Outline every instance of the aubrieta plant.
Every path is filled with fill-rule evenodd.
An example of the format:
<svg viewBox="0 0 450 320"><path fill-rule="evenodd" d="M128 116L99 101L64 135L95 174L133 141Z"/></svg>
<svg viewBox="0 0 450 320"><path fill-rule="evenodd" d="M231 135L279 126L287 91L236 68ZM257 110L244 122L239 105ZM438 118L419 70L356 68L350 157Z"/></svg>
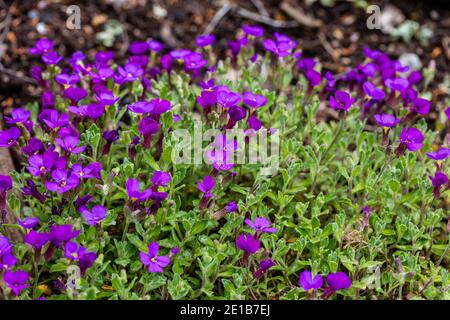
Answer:
<svg viewBox="0 0 450 320"><path fill-rule="evenodd" d="M364 49L365 61L339 75L326 71L316 59L304 56L298 42L283 34L268 35L262 27L246 25L238 39L228 42L226 58L220 60L214 49L215 35L200 35L196 41L197 49L168 50L154 39L130 44L127 60L119 62L111 51L98 51L92 58L79 51L66 58L60 55L52 39L39 39L28 52L41 60L30 71L42 91L41 100L14 109L3 116L4 128L0 133L0 147L12 149L19 169L0 177L0 280L0 294L3 299L449 299L449 211L450 201L448 161L450 149L427 124L426 117L435 107L424 84L424 75L377 50ZM178 130L195 137L187 142L201 148L204 158L199 162L173 160L180 142ZM277 158L277 167L270 175L262 173L263 161L238 163L235 158L242 149L255 151L257 160ZM279 152L261 153L265 145L252 146L252 139L265 129L269 138L279 136ZM449 129L450 108L442 111L435 128ZM202 139L194 135L200 121L204 130L214 129L218 134ZM242 130L246 138L238 141L226 135L232 129Z"/></svg>

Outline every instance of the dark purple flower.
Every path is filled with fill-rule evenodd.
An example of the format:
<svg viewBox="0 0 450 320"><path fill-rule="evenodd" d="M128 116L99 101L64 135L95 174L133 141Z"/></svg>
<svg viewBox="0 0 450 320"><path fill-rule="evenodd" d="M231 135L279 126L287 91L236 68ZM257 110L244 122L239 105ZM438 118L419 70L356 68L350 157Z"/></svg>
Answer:
<svg viewBox="0 0 450 320"><path fill-rule="evenodd" d="M123 68L120 66L117 67L118 76L120 77L119 81L124 82L131 82L135 80L143 75L144 71L140 66L134 63L126 63ZM117 79L116 77L116 81L117 83Z"/></svg>
<svg viewBox="0 0 450 320"><path fill-rule="evenodd" d="M110 130L112 131L107 131L103 132L102 136L107 142L112 143L118 140L119 138L119 134L118 130Z"/></svg>
<svg viewBox="0 0 450 320"><path fill-rule="evenodd" d="M429 113L431 105L431 103L429 100L422 98L417 98L412 101L413 103L412 108L411 108L413 112L415 112L421 115L426 115Z"/></svg>
<svg viewBox="0 0 450 320"><path fill-rule="evenodd" d="M385 95L384 91L375 86L374 84L368 81L366 81L363 85L363 89L366 94L366 95L375 100L382 100L385 96Z"/></svg>
<svg viewBox="0 0 450 320"><path fill-rule="evenodd" d="M238 238L236 242L236 245L239 249L244 251L244 254L248 254L247 255L256 253L259 250L260 246L260 240L254 237L250 234L241 234Z"/></svg>
<svg viewBox="0 0 450 320"><path fill-rule="evenodd" d="M74 174L80 178L84 178L86 179L91 178L95 178L101 181L101 177L100 173L102 169L102 165L98 162L93 162L84 167L83 169L82 165L77 163L72 165L71 170L72 170L72 174Z"/></svg>
<svg viewBox="0 0 450 320"><path fill-rule="evenodd" d="M201 35L197 37L195 41L197 46L202 47L211 46L214 44L215 40L215 36L210 34L208 35Z"/></svg>
<svg viewBox="0 0 450 320"><path fill-rule="evenodd" d="M214 179L210 176L205 176L203 180L198 180L197 185L199 190L203 193L204 193L204 197L209 198L207 197L212 197L213 195L211 192L214 187L215 184Z"/></svg>
<svg viewBox="0 0 450 320"><path fill-rule="evenodd" d="M203 90L200 95L200 96L197 97L197 103L205 109L210 107L217 103L217 92L214 90Z"/></svg>
<svg viewBox="0 0 450 320"><path fill-rule="evenodd" d="M314 68L316 64L316 61L312 58L305 58L303 59L298 61L297 66L304 71L309 70Z"/></svg>
<svg viewBox="0 0 450 320"><path fill-rule="evenodd" d="M228 41L228 48L230 49L231 53L233 56L237 56L239 54L241 47L243 47L247 45L248 41L247 37L243 37L241 38L240 38L235 41Z"/></svg>
<svg viewBox="0 0 450 320"><path fill-rule="evenodd" d="M156 40L151 39L147 41L147 45L148 44L151 51L155 52L159 52L163 50L164 49L164 45Z"/></svg>
<svg viewBox="0 0 450 320"><path fill-rule="evenodd" d="M266 233L273 233L277 232L277 228L272 228L269 220L263 217L258 217L254 219L254 222L249 219L245 219L244 222L256 231L256 232L261 233L261 232Z"/></svg>
<svg viewBox="0 0 450 320"><path fill-rule="evenodd" d="M0 148L8 148L15 145L20 137L21 135L21 130L16 127L12 127L10 128L0 132Z"/></svg>
<svg viewBox="0 0 450 320"><path fill-rule="evenodd" d="M277 56L280 57L285 57L289 55L290 55L291 51L293 48L292 44L290 42L284 41L280 42L269 39L264 39L263 44L264 49L273 53Z"/></svg>
<svg viewBox="0 0 450 320"><path fill-rule="evenodd" d="M28 244L33 247L36 251L40 251L43 246L51 240L51 236L47 233L41 233L34 230L32 230L26 234L24 240L24 242Z"/></svg>
<svg viewBox="0 0 450 320"><path fill-rule="evenodd" d="M385 85L395 91L397 91L401 92L409 86L409 81L403 78L396 78L394 79L388 79L384 81Z"/></svg>
<svg viewBox="0 0 450 320"><path fill-rule="evenodd" d="M4 116L6 124L9 124L26 123L28 120L30 116L30 111L22 108L15 108L17 109L13 109L11 113L11 117Z"/></svg>
<svg viewBox="0 0 450 320"><path fill-rule="evenodd" d="M238 92L233 92L226 88L221 88L217 93L217 101L219 105L220 105L224 108L228 108L236 105L240 103L241 101L241 96Z"/></svg>
<svg viewBox="0 0 450 320"><path fill-rule="evenodd" d="M254 278L259 279L273 266L276 265L274 261L273 260L269 258L261 261L259 267L253 274Z"/></svg>
<svg viewBox="0 0 450 320"><path fill-rule="evenodd" d="M115 74L113 69L112 69L109 67L106 66L98 68L97 72L90 72L89 74L91 77L94 83L105 82L111 78L113 78Z"/></svg>
<svg viewBox="0 0 450 320"><path fill-rule="evenodd" d="M242 29L247 35L255 37L260 37L264 35L264 30L262 27L251 25L244 25L242 28Z"/></svg>
<svg viewBox="0 0 450 320"><path fill-rule="evenodd" d="M54 45L54 43L53 41L48 39L49 38L44 38L37 40L34 47L28 49L31 54L37 55L41 55L49 53L53 49Z"/></svg>
<svg viewBox="0 0 450 320"><path fill-rule="evenodd" d="M152 193L151 189L145 189L144 191L140 191L140 182L137 180L131 178L127 180L126 184L126 188L128 195L129 198L134 202L144 201L148 199Z"/></svg>
<svg viewBox="0 0 450 320"><path fill-rule="evenodd" d="M98 205L92 207L91 211L90 211L85 207L80 208L82 215L86 221L88 225L94 226L96 225L105 219L107 214L107 210L104 206Z"/></svg>
<svg viewBox="0 0 450 320"><path fill-rule="evenodd" d="M139 123L138 128L139 132L143 135L144 139L144 141L142 145L144 149L146 149L150 147L151 141L153 137L159 130L159 123L153 119L149 117L147 117L142 119Z"/></svg>
<svg viewBox="0 0 450 320"><path fill-rule="evenodd" d="M228 203L225 208L227 209L225 210L229 213L238 211L238 207L236 203L233 201L232 201Z"/></svg>
<svg viewBox="0 0 450 320"><path fill-rule="evenodd" d="M146 42L133 42L129 47L129 51L134 55L141 55L146 53L150 48L148 43Z"/></svg>
<svg viewBox="0 0 450 320"><path fill-rule="evenodd" d="M32 229L39 223L39 219L36 217L28 217L22 220L20 219L17 219L19 225L25 229Z"/></svg>
<svg viewBox="0 0 450 320"><path fill-rule="evenodd" d="M58 111L51 109L46 109L39 114L38 118L41 122L45 123L48 127L49 128L53 130L54 129L65 126L70 123L69 122L69 116L65 113L63 113L59 114Z"/></svg>
<svg viewBox="0 0 450 320"><path fill-rule="evenodd" d="M162 272L164 268L170 264L170 258L167 256L158 256L159 246L156 242L151 242L148 247L148 253L140 252L140 259L143 265L147 267L149 272L155 273Z"/></svg>
<svg viewBox="0 0 450 320"><path fill-rule="evenodd" d="M352 284L351 280L350 279L346 273L342 272L337 272L335 273L331 273L327 275L326 280L330 288L334 291L341 290L349 288Z"/></svg>
<svg viewBox="0 0 450 320"><path fill-rule="evenodd" d="M120 97L115 97L113 93L105 87L101 86L94 87L95 97L100 104L105 106L109 106L114 104L118 101Z"/></svg>
<svg viewBox="0 0 450 320"><path fill-rule="evenodd" d="M417 129L412 127L410 128L404 128L401 133L400 136L400 144L405 146L408 150L412 151L416 151L422 148L423 144L424 137L423 134Z"/></svg>
<svg viewBox="0 0 450 320"><path fill-rule="evenodd" d="M77 105L79 101L87 97L87 93L88 94L86 90L82 88L72 87L68 87L64 92L64 97L70 100L72 105Z"/></svg>
<svg viewBox="0 0 450 320"><path fill-rule="evenodd" d="M7 238L1 235L0 236L0 271L9 269L16 265L17 261L18 261L16 257L14 256L13 251L13 246L12 246Z"/></svg>
<svg viewBox="0 0 450 320"><path fill-rule="evenodd" d="M46 188L50 191L55 191L60 194L62 194L68 191L77 187L79 183L79 178L74 174L69 175L66 170L54 170L51 174L53 181L46 181L45 184Z"/></svg>
<svg viewBox="0 0 450 320"><path fill-rule="evenodd" d="M87 269L91 267L95 261L97 257L97 255L95 252L91 252L86 250L81 250L83 251L79 252L79 258L78 262L81 270L81 275L83 275Z"/></svg>
<svg viewBox="0 0 450 320"><path fill-rule="evenodd" d="M248 120L249 128L254 130L257 131L262 127L262 124L260 120L254 114L250 116Z"/></svg>
<svg viewBox="0 0 450 320"><path fill-rule="evenodd" d="M3 276L3 280L14 295L19 295L22 291L30 286L27 282L29 278L29 274L27 272L20 270L14 272L9 270L5 272Z"/></svg>
<svg viewBox="0 0 450 320"><path fill-rule="evenodd" d="M410 85L414 85L420 83L422 81L423 77L420 71L413 71L409 74L408 79L408 81Z"/></svg>
<svg viewBox="0 0 450 320"><path fill-rule="evenodd" d="M28 160L28 164L27 168L30 173L34 176L39 176L42 174L47 174L51 169L54 165L58 158L58 153L50 150L46 150L42 155L38 155L40 154L30 156Z"/></svg>
<svg viewBox="0 0 450 320"><path fill-rule="evenodd" d="M79 142L80 142L78 137L74 136L66 136L62 138L56 138L55 141L60 147L70 153L77 154L85 150L86 146L78 146Z"/></svg>
<svg viewBox="0 0 450 320"><path fill-rule="evenodd" d="M54 225L50 228L50 232L49 234L51 241L53 245L59 247L62 243L67 242L75 238L80 234L80 230L73 230L73 226L69 224L65 224L67 225L62 225L58 226Z"/></svg>
<svg viewBox="0 0 450 320"><path fill-rule="evenodd" d="M55 76L56 83L57 82L62 85L72 85L76 84L80 81L80 77L76 74L66 74L62 73Z"/></svg>
<svg viewBox="0 0 450 320"><path fill-rule="evenodd" d="M158 187L160 186L165 187L170 183L171 179L171 177L169 173L168 172L160 171L154 171L151 179L153 187Z"/></svg>
<svg viewBox="0 0 450 320"><path fill-rule="evenodd" d="M445 173L438 171L437 170L434 177L430 176L429 177L430 181L431 180L433 188L433 193L436 198L438 198L440 195L440 190L442 185L444 185L448 184L449 180Z"/></svg>
<svg viewBox="0 0 450 320"><path fill-rule="evenodd" d="M450 107L446 108L444 112L448 119L450 120Z"/></svg>
<svg viewBox="0 0 450 320"><path fill-rule="evenodd" d="M244 92L243 99L244 104L246 104L246 105L254 108L258 108L263 106L266 105L268 100L267 99L264 95L254 94L250 92Z"/></svg>
<svg viewBox="0 0 450 320"><path fill-rule="evenodd" d="M352 105L355 100L355 99L350 96L347 92L339 90L335 92L335 96L330 96L329 101L331 108L338 111L341 110L347 112L348 110Z"/></svg>
<svg viewBox="0 0 450 320"><path fill-rule="evenodd" d="M39 192L33 180L28 180L27 182L27 186L23 187L22 190L24 196L31 196L37 199L39 202L44 203L46 199L46 198L43 194Z"/></svg>
<svg viewBox="0 0 450 320"><path fill-rule="evenodd" d="M57 52L56 52L53 51L41 56L41 58L45 64L50 65L55 65L59 63L63 58L63 57L58 55Z"/></svg>
<svg viewBox="0 0 450 320"><path fill-rule="evenodd" d="M383 127L388 128L392 127L398 124L401 120L402 119L398 119L394 116L390 114L377 114L373 116L378 125Z"/></svg>
<svg viewBox="0 0 450 320"><path fill-rule="evenodd" d="M183 59L184 65L186 70L197 70L205 66L209 62L203 58L202 54L195 52L191 52L183 57Z"/></svg>
<svg viewBox="0 0 450 320"><path fill-rule="evenodd" d="M323 279L321 275L317 275L313 278L312 274L309 270L305 270L300 274L299 281L299 285L306 291L308 291L321 288L323 284Z"/></svg>
<svg viewBox="0 0 450 320"><path fill-rule="evenodd" d="M305 76L308 81L310 86L313 87L320 85L320 84L322 81L321 74L315 70L313 69L309 69L305 71Z"/></svg>
<svg viewBox="0 0 450 320"><path fill-rule="evenodd" d="M35 138L31 138L28 142L27 146L22 148L22 152L27 155L30 156L35 154L42 153L44 150L44 146L42 142L39 139Z"/></svg>
<svg viewBox="0 0 450 320"><path fill-rule="evenodd" d="M245 118L246 116L246 109L242 107L238 106L233 106L229 108L228 113L232 122L233 125L233 127L236 122L241 120ZM231 124L230 125L231 127Z"/></svg>
<svg viewBox="0 0 450 320"><path fill-rule="evenodd" d="M95 60L98 64L103 65L110 63L108 62L114 59L114 53L111 51L98 51L95 55Z"/></svg>
<svg viewBox="0 0 450 320"><path fill-rule="evenodd" d="M441 147L438 151L426 153L427 156L431 159L441 161L439 160L444 160L449 157L450 157L450 148Z"/></svg>
<svg viewBox="0 0 450 320"><path fill-rule="evenodd" d="M150 102L146 101L138 101L137 103L131 104L127 106L128 110L133 111L131 112L142 114L150 112L153 108L153 106Z"/></svg>

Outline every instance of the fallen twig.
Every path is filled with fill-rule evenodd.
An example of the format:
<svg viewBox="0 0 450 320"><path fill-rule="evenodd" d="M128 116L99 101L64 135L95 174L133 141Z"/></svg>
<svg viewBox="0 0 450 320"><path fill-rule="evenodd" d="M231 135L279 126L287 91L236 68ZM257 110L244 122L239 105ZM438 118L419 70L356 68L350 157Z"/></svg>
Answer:
<svg viewBox="0 0 450 320"><path fill-rule="evenodd" d="M207 26L204 31L204 34L208 34L212 33L215 28L225 15L229 12L232 7L229 3L226 3L217 11L213 18Z"/></svg>
<svg viewBox="0 0 450 320"><path fill-rule="evenodd" d="M299 24L312 28L318 28L322 26L322 22L304 13L303 9L301 7L295 6L284 0L281 4L280 8L299 23Z"/></svg>
<svg viewBox="0 0 450 320"><path fill-rule="evenodd" d="M235 7L233 10L235 13L245 18L264 24L271 26L275 28L289 28L298 27L299 23L296 21L282 21L273 19L269 17L263 16L257 13L251 11L244 8L239 7Z"/></svg>
<svg viewBox="0 0 450 320"><path fill-rule="evenodd" d="M259 13L263 16L267 17L271 17L270 16L268 12L265 8L263 2L260 0L252 0L253 5L257 8Z"/></svg>

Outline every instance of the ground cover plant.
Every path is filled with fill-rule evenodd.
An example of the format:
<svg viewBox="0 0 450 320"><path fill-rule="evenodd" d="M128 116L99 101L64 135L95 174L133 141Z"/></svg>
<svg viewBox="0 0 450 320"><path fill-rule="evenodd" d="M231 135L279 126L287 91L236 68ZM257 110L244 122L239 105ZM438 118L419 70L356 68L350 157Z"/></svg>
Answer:
<svg viewBox="0 0 450 320"><path fill-rule="evenodd" d="M28 52L42 60L29 71L42 90L41 100L16 108L3 118L7 127L0 133L0 147L14 149L20 160L19 169L0 179L2 220L0 241L1 293L3 299L447 299L449 286L448 261L449 236L448 211L450 193L446 160L450 155L447 145L437 145L439 133L448 130L450 109L440 111L439 124L429 128L425 117L434 106L426 89L427 75L404 65L379 50L366 48L363 61L341 74L324 71L317 58L304 56L300 46L286 34L268 34L260 26L244 25L242 37L228 41L226 58L218 58L214 49L215 35L198 36L195 51L185 49L167 50L162 43L152 40L130 43L128 61L118 64L112 51L99 51L90 57L79 51L65 58L56 51L52 39L41 38ZM209 129L217 130L212 140L197 135L199 123L203 134ZM226 130L236 129L246 136L242 139L230 139ZM201 162L197 162L188 145L201 148ZM237 159L241 151L256 155L255 161ZM265 131L268 143L250 144Z"/></svg>

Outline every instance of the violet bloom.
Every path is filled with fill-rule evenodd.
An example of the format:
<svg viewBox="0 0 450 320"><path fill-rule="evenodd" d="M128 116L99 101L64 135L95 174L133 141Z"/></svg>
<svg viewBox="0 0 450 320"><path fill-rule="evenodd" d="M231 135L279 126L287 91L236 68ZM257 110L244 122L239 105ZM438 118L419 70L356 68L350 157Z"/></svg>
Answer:
<svg viewBox="0 0 450 320"><path fill-rule="evenodd" d="M30 111L22 108L17 108L12 110L11 115L10 117L5 116L4 118L6 123L11 125L14 124L18 124L20 123L26 125L28 128L30 121L28 121L30 116Z"/></svg>
<svg viewBox="0 0 450 320"><path fill-rule="evenodd" d="M423 78L421 72L416 70L411 72L408 77L408 81L410 85L415 85L421 82Z"/></svg>
<svg viewBox="0 0 450 320"><path fill-rule="evenodd" d="M43 122L49 128L53 130L60 127L66 126L69 122L69 116L65 113L59 114L58 111L51 109L46 109L40 113L38 117L39 121Z"/></svg>
<svg viewBox="0 0 450 320"><path fill-rule="evenodd" d="M249 128L254 130L257 131L262 127L262 123L254 114L250 116L248 120Z"/></svg>
<svg viewBox="0 0 450 320"><path fill-rule="evenodd" d="M14 256L13 251L13 246L12 246L7 238L1 235L0 236L0 271L9 269L16 265L17 261L18 261L16 257Z"/></svg>
<svg viewBox="0 0 450 320"><path fill-rule="evenodd" d="M448 119L450 120L450 107L446 108L444 112Z"/></svg>
<svg viewBox="0 0 450 320"><path fill-rule="evenodd" d="M243 103L250 107L257 108L261 107L267 104L267 99L264 95L254 94L250 92L245 92L243 95Z"/></svg>
<svg viewBox="0 0 450 320"><path fill-rule="evenodd" d="M202 47L211 46L214 44L215 40L215 36L210 34L208 35L201 35L197 37L195 41L197 46Z"/></svg>
<svg viewBox="0 0 450 320"><path fill-rule="evenodd" d="M63 57L58 55L56 52L53 51L41 56L41 58L46 65L55 65L59 63L63 58Z"/></svg>
<svg viewBox="0 0 450 320"><path fill-rule="evenodd" d="M29 275L26 271L19 270L14 272L12 271L6 271L3 276L3 280L4 282L14 295L19 295L22 291L30 286L31 285L26 283L29 279Z"/></svg>
<svg viewBox="0 0 450 320"><path fill-rule="evenodd" d="M137 102L136 102L127 106L128 110L129 110L132 112L140 114L144 114L150 112L153 108L152 104L150 102L146 101L139 101Z"/></svg>
<svg viewBox="0 0 450 320"><path fill-rule="evenodd" d="M409 151L416 151L422 148L423 144L424 137L423 134L417 129L412 127L410 128L404 128L401 133L400 136L400 143L399 147L400 149L398 154L403 153L402 150L403 152L406 147Z"/></svg>
<svg viewBox="0 0 450 320"><path fill-rule="evenodd" d="M242 29L246 35L247 35L255 37L259 37L263 36L264 32L264 30L262 27L251 25L244 25L242 28Z"/></svg>
<svg viewBox="0 0 450 320"><path fill-rule="evenodd" d="M196 52L192 52L188 54L183 58L184 65L186 70L194 70L194 71L202 68L207 65L208 61L203 58L202 54Z"/></svg>
<svg viewBox="0 0 450 320"><path fill-rule="evenodd" d="M133 179L131 178L127 180L126 184L126 188L128 195L128 196L132 202L136 202L143 201L147 200L151 195L152 193L151 189L145 189L144 191L140 191L140 184L139 180Z"/></svg>
<svg viewBox="0 0 450 320"><path fill-rule="evenodd" d="M46 199L46 198L43 194L39 192L33 180L28 180L26 186L22 188L22 192L24 196L31 196L38 200L40 203L44 203Z"/></svg>
<svg viewBox="0 0 450 320"><path fill-rule="evenodd" d="M107 65L110 61L114 59L114 53L111 51L98 51L95 55L95 61L100 65Z"/></svg>
<svg viewBox="0 0 450 320"><path fill-rule="evenodd" d="M48 150L41 155L38 154L30 156L28 160L28 164L27 168L30 173L34 176L38 176L47 174L51 169L54 165L58 158L58 153L50 150Z"/></svg>
<svg viewBox="0 0 450 320"><path fill-rule="evenodd" d="M363 85L363 89L367 96L368 96L372 99L377 100L382 100L385 96L385 92L377 87L372 83L368 81L366 81Z"/></svg>
<svg viewBox="0 0 450 320"><path fill-rule="evenodd" d="M81 250L83 251L79 252L79 259L78 261L81 273L82 276L86 271L87 269L91 267L97 258L97 254L95 252L91 252L86 250Z"/></svg>
<svg viewBox="0 0 450 320"><path fill-rule="evenodd" d="M64 249L64 253L65 257L71 260L75 261L79 261L80 268L83 275L86 269L92 266L97 256L95 252L91 252L87 251L85 247L74 242L71 241L66 243Z"/></svg>
<svg viewBox="0 0 450 320"><path fill-rule="evenodd" d="M151 242L148 247L148 253L140 252L140 259L143 265L147 267L149 272L156 273L163 272L163 268L167 267L170 263L170 258L167 256L158 256L159 246L156 242Z"/></svg>
<svg viewBox="0 0 450 320"><path fill-rule="evenodd" d="M95 97L100 104L105 106L109 106L114 104L118 101L120 97L115 97L112 91L108 90L107 88L102 86L99 86L95 88L94 87Z"/></svg>
<svg viewBox="0 0 450 320"><path fill-rule="evenodd" d="M228 108L236 105L240 103L241 101L241 96L239 93L230 91L229 89L223 88L217 92L217 101L219 105L220 105L224 108Z"/></svg>
<svg viewBox="0 0 450 320"><path fill-rule="evenodd" d="M323 284L323 279L321 275L316 275L314 278L309 270L305 270L300 274L299 281L299 285L306 291L308 291L321 288Z"/></svg>
<svg viewBox="0 0 450 320"><path fill-rule="evenodd" d="M79 142L80 142L78 137L69 135L62 138L59 137L55 139L55 142L63 149L70 153L77 154L85 150L86 146L78 146Z"/></svg>
<svg viewBox="0 0 450 320"><path fill-rule="evenodd" d="M212 197L213 195L211 192L214 187L215 183L214 179L210 176L205 176L203 180L198 180L197 185L199 190L205 195L202 195L206 198Z"/></svg>
<svg viewBox="0 0 450 320"><path fill-rule="evenodd" d="M105 82L114 77L115 74L113 69L112 69L109 67L106 66L98 68L97 72L90 72L89 74L91 77L93 82L96 83Z"/></svg>
<svg viewBox="0 0 450 320"><path fill-rule="evenodd" d="M28 217L22 220L20 219L17 219L18 223L22 228L27 229L32 229L39 223L39 219L36 217Z"/></svg>
<svg viewBox="0 0 450 320"><path fill-rule="evenodd" d="M245 219L244 222L258 233L273 233L277 232L277 228L272 228L269 220L263 217L256 217L253 222L249 219Z"/></svg>
<svg viewBox="0 0 450 320"><path fill-rule="evenodd" d="M204 110L208 109L212 106L217 103L217 92L214 90L203 90L197 98L197 102Z"/></svg>
<svg viewBox="0 0 450 320"><path fill-rule="evenodd" d="M29 53L33 54L34 55L43 55L48 53L52 50L54 46L54 42L53 41L48 39L49 38L44 38L37 40L34 47L30 48L29 49Z"/></svg>
<svg viewBox="0 0 450 320"><path fill-rule="evenodd" d="M338 290L348 289L352 284L351 280L345 272L337 272L335 273L331 273L326 276L326 280L328 285L334 292Z"/></svg>
<svg viewBox="0 0 450 320"><path fill-rule="evenodd" d="M153 119L149 117L147 117L142 119L139 123L138 127L138 131L143 135L144 139L144 141L142 145L144 149L150 148L150 145L154 135L159 131L159 123Z"/></svg>
<svg viewBox="0 0 450 320"><path fill-rule="evenodd" d="M332 108L337 111L342 110L346 113L352 105L355 100L355 99L350 96L348 92L337 90L334 97L330 95L329 101L331 108Z"/></svg>
<svg viewBox="0 0 450 320"><path fill-rule="evenodd" d="M229 129L233 128L236 123L246 117L246 109L242 107L238 106L233 106L228 109L228 113L230 118L225 128L228 129Z"/></svg>
<svg viewBox="0 0 450 320"><path fill-rule="evenodd" d="M86 90L82 88L72 87L68 87L64 92L64 97L70 100L70 101L72 105L76 105L79 103L78 102L87 97L87 93L88 94Z"/></svg>
<svg viewBox="0 0 450 320"><path fill-rule="evenodd" d="M32 230L26 234L24 240L24 242L32 247L37 251L40 252L41 248L47 243L51 240L50 234L46 233L41 233L34 230Z"/></svg>
<svg viewBox="0 0 450 320"><path fill-rule="evenodd" d="M430 101L423 98L417 98L412 101L413 104L411 110L421 115L426 115L429 113L431 105L431 103Z"/></svg>
<svg viewBox="0 0 450 320"><path fill-rule="evenodd" d="M235 41L228 41L228 48L230 49L231 53L234 57L238 55L240 51L241 48L246 46L248 42L248 41L247 37L243 37L241 38L240 38Z"/></svg>
<svg viewBox="0 0 450 320"><path fill-rule="evenodd" d="M322 81L321 74L315 70L313 69L309 69L305 71L305 77L309 83L310 88L311 87L314 87L320 85Z"/></svg>
<svg viewBox="0 0 450 320"><path fill-rule="evenodd" d="M50 228L50 234L49 232L50 239L53 245L57 247L58 247L63 243L67 242L75 238L80 234L80 230L73 230L73 226L69 224L65 224L67 225L62 225L58 226L54 225Z"/></svg>
<svg viewBox="0 0 450 320"><path fill-rule="evenodd" d="M62 85L72 85L76 84L80 81L80 77L76 74L66 74L62 73L55 76L55 81Z"/></svg>
<svg viewBox="0 0 450 320"><path fill-rule="evenodd" d="M236 203L233 201L232 201L228 203L225 208L228 213L234 212L238 211L238 207Z"/></svg>
<svg viewBox="0 0 450 320"><path fill-rule="evenodd" d="M437 170L434 177L430 176L429 177L429 178L431 181L433 188L433 193L436 198L440 197L440 190L442 185L444 185L444 186L448 184L449 180L445 173L438 171Z"/></svg>
<svg viewBox="0 0 450 320"><path fill-rule="evenodd" d="M426 153L427 156L431 159L439 161L444 160L449 157L450 157L450 148L441 147L438 151Z"/></svg>
<svg viewBox="0 0 450 320"><path fill-rule="evenodd" d="M147 41L147 43L151 51L155 52L159 52L163 50L164 49L164 45L156 40L151 39Z"/></svg>
<svg viewBox="0 0 450 320"><path fill-rule="evenodd" d="M10 128L0 132L0 148L8 148L14 146L17 142L21 135L21 130L16 127L12 127Z"/></svg>
<svg viewBox="0 0 450 320"><path fill-rule="evenodd" d="M134 55L142 55L144 54L150 49L148 43L146 42L133 42L129 47L129 51Z"/></svg>
<svg viewBox="0 0 450 320"><path fill-rule="evenodd" d="M126 82L131 82L143 75L144 71L141 67L136 64L132 63L126 63L124 67L118 66L117 69L118 77L116 77L116 83L118 79L120 83Z"/></svg>
<svg viewBox="0 0 450 320"><path fill-rule="evenodd" d="M394 79L389 79L385 80L385 85L395 91L397 91L401 92L409 86L409 81L403 78L396 78Z"/></svg>
<svg viewBox="0 0 450 320"><path fill-rule="evenodd" d="M46 188L50 191L55 191L59 194L62 194L68 191L77 187L79 183L79 178L74 174L70 174L70 176L66 170L54 170L51 174L53 181L46 181L45 184Z"/></svg>
<svg viewBox="0 0 450 320"><path fill-rule="evenodd" d="M91 178L95 178L101 181L101 177L100 173L102 169L102 165L98 162L92 162L83 168L82 165L77 163L72 165L71 169L72 173L79 177L80 179L83 178L87 179Z"/></svg>
<svg viewBox="0 0 450 320"><path fill-rule="evenodd" d="M378 125L383 127L385 128L389 128L394 126L398 124L401 120L390 114L376 114L375 113L374 118Z"/></svg>
<svg viewBox="0 0 450 320"><path fill-rule="evenodd" d="M247 264L249 255L255 253L259 250L261 242L251 234L241 234L238 238L236 242L236 247L243 251L244 251L244 264Z"/></svg>
<svg viewBox="0 0 450 320"><path fill-rule="evenodd" d="M288 42L275 42L274 40L270 39L266 39L263 41L263 45L264 49L273 53L277 56L280 57L285 57L289 55L290 55L292 49L293 49L292 45Z"/></svg>
<svg viewBox="0 0 450 320"><path fill-rule="evenodd" d="M22 150L23 153L29 156L37 154L44 152L44 146L42 142L38 139L36 138L32 138L30 139L29 140L27 146L23 147Z"/></svg>
<svg viewBox="0 0 450 320"><path fill-rule="evenodd" d="M269 259L262 260L259 265L259 267L253 274L254 278L256 279L260 279L272 266L276 265L276 264L273 260L269 258Z"/></svg>
<svg viewBox="0 0 450 320"><path fill-rule="evenodd" d="M160 171L154 171L151 179L152 183L152 186L157 188L158 187L160 186L165 187L170 183L171 179L171 177L169 173L168 172Z"/></svg>

